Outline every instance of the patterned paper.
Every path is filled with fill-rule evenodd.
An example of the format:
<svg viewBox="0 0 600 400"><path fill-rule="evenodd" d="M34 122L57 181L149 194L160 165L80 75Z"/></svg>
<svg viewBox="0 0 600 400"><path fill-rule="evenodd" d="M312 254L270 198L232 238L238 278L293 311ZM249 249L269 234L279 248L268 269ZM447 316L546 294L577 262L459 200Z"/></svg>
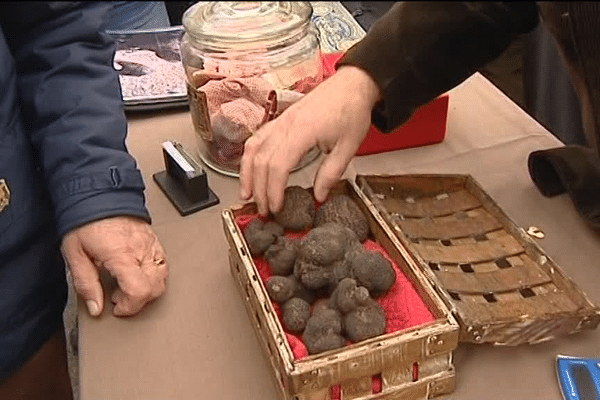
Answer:
<svg viewBox="0 0 600 400"><path fill-rule="evenodd" d="M341 52L345 51L361 39L366 35L364 30L345 7L339 2L311 2L313 9L313 14L312 21L317 27L320 33L320 42L322 52L327 53Z"/></svg>

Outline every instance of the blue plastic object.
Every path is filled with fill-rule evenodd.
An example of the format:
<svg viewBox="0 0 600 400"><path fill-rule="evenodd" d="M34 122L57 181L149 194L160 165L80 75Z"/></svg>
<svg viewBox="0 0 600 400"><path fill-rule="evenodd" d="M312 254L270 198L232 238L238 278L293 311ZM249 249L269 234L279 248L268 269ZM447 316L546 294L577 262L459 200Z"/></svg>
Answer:
<svg viewBox="0 0 600 400"><path fill-rule="evenodd" d="M559 384L565 400L600 400L600 358L569 357L571 356L557 355L556 366Z"/></svg>

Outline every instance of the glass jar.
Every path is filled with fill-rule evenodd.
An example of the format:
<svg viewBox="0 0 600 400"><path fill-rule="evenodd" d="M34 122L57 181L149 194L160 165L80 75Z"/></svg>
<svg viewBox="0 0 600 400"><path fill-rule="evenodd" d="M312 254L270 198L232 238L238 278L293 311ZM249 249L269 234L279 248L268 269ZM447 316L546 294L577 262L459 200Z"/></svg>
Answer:
<svg viewBox="0 0 600 400"><path fill-rule="evenodd" d="M209 167L227 175L238 176L244 142L264 123L274 118L322 81L323 74L318 31L311 20L312 8L309 2L198 2L184 13L182 20L185 31L181 44L182 60L186 75L186 82L191 114L197 140L199 156ZM318 156L318 149L314 148L305 155L296 169L308 164Z"/></svg>

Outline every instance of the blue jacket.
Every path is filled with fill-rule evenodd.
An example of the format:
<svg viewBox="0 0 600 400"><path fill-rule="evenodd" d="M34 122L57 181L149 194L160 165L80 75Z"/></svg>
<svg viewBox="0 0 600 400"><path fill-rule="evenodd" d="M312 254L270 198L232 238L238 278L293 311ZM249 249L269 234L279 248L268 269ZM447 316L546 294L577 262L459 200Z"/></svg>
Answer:
<svg viewBox="0 0 600 400"><path fill-rule="evenodd" d="M127 126L120 95L118 77L112 66L115 48L111 37L103 32L110 3L62 3L1 2L0 7L0 359L0 382L37 350L60 325L66 298L66 287L63 261L59 251L60 238L68 231L93 220L120 215L136 216L151 221L145 206L143 180L134 160L127 152L125 142Z"/></svg>

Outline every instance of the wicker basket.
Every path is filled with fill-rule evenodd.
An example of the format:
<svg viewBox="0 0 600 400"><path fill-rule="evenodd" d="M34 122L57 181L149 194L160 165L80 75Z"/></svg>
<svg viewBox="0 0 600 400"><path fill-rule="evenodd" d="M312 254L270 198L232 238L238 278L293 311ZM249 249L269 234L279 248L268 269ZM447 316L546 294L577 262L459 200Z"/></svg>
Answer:
<svg viewBox="0 0 600 400"><path fill-rule="evenodd" d="M460 341L514 345L538 342L586 328L595 329L600 320L600 312L524 231L516 226L485 193L470 176L440 175L413 175L409 176L357 176L357 182L342 181L332 193L346 193L359 205L368 219L373 240L383 247L413 285L434 316L434 322L384 335L338 349L296 360L236 221L237 216L256 214L256 205L252 203L226 210L222 214L225 233L230 245L230 266L257 335L271 364L277 384L285 400L331 400L333 387L340 387L342 400L397 399L427 399L452 392L455 388L453 353ZM373 378L381 379L381 391L372 393Z"/></svg>
<svg viewBox="0 0 600 400"><path fill-rule="evenodd" d="M343 400L366 399L425 399L452 392L455 387L455 373L452 361L453 351L458 343L458 324L444 303L370 202L354 183L343 181L334 192L348 194L357 203L368 218L373 240L383 247L411 282L434 316L433 322L403 331L391 333L338 349L295 360L282 327L255 266L246 243L236 222L237 216L257 213L254 203L223 211L222 217L226 234L230 244L230 261L232 273L238 284L255 330L271 363L278 385L285 400L330 400L333 387L339 386ZM376 377L381 379L381 392L372 394L372 380ZM418 368L418 379L412 372Z"/></svg>

